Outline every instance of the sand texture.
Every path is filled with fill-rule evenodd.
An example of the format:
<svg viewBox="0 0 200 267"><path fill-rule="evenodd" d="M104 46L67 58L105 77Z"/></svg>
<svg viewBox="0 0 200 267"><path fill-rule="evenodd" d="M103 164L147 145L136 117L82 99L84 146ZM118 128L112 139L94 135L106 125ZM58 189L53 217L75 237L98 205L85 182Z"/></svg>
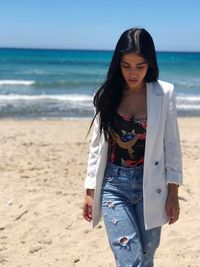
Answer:
<svg viewBox="0 0 200 267"><path fill-rule="evenodd" d="M91 225L82 218L82 206L84 193L83 182L86 171L89 143L89 136L85 141L85 137L90 121L26 121L0 120L0 144L1 148L0 159L0 266L17 267L45 267L49 266L56 267L114 267L115 265L112 253L109 247L103 223L102 221L97 228L92 230ZM162 233L161 244L155 256L155 267L200 267L200 155L200 118L180 118L179 122L183 156L184 178L184 184L180 189L180 197L181 213L179 221L172 226L164 225Z"/></svg>

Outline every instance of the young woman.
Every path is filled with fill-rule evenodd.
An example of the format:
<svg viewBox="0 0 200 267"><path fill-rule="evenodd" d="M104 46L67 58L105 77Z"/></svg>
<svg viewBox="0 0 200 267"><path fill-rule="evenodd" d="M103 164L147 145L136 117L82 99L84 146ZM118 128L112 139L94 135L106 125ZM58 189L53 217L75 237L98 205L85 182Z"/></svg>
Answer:
<svg viewBox="0 0 200 267"><path fill-rule="evenodd" d="M114 254L117 266L124 267L148 267L153 266L153 258L160 241L161 226L166 223L172 224L177 221L179 216L178 187L182 182L182 174L181 153L174 92L174 88L172 84L158 80L159 73L154 45L151 35L144 29L134 28L126 31L122 34L116 46L108 72L106 80L94 96L95 115L90 126L94 123L94 128L90 146L87 173L85 184L86 192L83 210L83 216L88 221L93 221L93 228L100 221L102 213L111 249Z"/></svg>

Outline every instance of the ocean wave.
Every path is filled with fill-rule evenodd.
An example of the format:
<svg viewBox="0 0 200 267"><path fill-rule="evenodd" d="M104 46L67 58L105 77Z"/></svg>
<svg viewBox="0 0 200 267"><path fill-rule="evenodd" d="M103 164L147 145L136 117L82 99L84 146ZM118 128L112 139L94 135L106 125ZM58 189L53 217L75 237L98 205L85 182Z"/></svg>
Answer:
<svg viewBox="0 0 200 267"><path fill-rule="evenodd" d="M68 118L93 117L93 96L84 94L64 94L50 95L46 94L36 95L26 95L12 94L6 95L0 94L0 118L12 117L13 118ZM194 97L189 96L191 97L181 102L180 99L177 102L177 108L178 116L200 116L200 104L194 101ZM198 96L199 101L200 100L200 96Z"/></svg>
<svg viewBox="0 0 200 267"><path fill-rule="evenodd" d="M196 82L188 82L190 81L186 82L181 82L183 81L179 82L180 81L174 82L175 89L176 87L189 88L187 89L192 88L200 88L200 80Z"/></svg>
<svg viewBox="0 0 200 267"><path fill-rule="evenodd" d="M34 84L35 82L32 80L0 80L0 86L5 85L22 85L29 86Z"/></svg>
<svg viewBox="0 0 200 267"><path fill-rule="evenodd" d="M62 101L81 102L92 101L93 97L88 95L69 94L67 95L49 95L45 94L37 95L22 95L14 94L11 94L7 95L0 95L0 101L8 101L25 100L29 101L42 100L47 100Z"/></svg>
<svg viewBox="0 0 200 267"><path fill-rule="evenodd" d="M0 94L0 101L8 101L25 100L29 101L38 100L49 100L62 101L83 102L87 101L92 102L93 98L93 96L85 94L46 94L42 93L44 94L37 94L33 95L25 94ZM199 106L200 108L200 95L179 95L177 96L176 97L176 101L178 106L183 105L190 105Z"/></svg>
<svg viewBox="0 0 200 267"><path fill-rule="evenodd" d="M196 110L200 111L200 106L198 105L194 105L184 104L186 105L182 104L177 104L177 110Z"/></svg>
<svg viewBox="0 0 200 267"><path fill-rule="evenodd" d="M181 95L176 97L177 105L192 105L192 104L196 106L197 105L199 105L200 107L200 95Z"/></svg>
<svg viewBox="0 0 200 267"><path fill-rule="evenodd" d="M7 61L7 63L10 63L18 65L23 65L29 63L27 64L36 65L47 65L47 64L51 66L79 66L77 67L83 66L104 67L108 67L109 63L109 60L105 59L91 60L85 59L80 60L74 59L49 59L39 58L34 60L30 58L29 59L25 58L16 59L18 58L16 58L11 61L7 59L3 59L3 61L0 57L0 63L3 62Z"/></svg>
<svg viewBox="0 0 200 267"><path fill-rule="evenodd" d="M48 88L57 87L66 87L68 88L73 87L77 87L88 86L88 87L92 85L92 86L101 85L99 84L103 81L99 79L93 79L89 80L89 79L87 80L72 80L68 81L66 80L50 81L52 82L44 81L39 81L35 82L34 86L37 87L50 87Z"/></svg>
<svg viewBox="0 0 200 267"><path fill-rule="evenodd" d="M98 78L94 79L82 80L72 80L66 81L68 80L47 81L42 81L24 80L0 80L0 87L7 86L33 86L39 88L52 88L57 87L66 88L89 87L100 86L102 79Z"/></svg>

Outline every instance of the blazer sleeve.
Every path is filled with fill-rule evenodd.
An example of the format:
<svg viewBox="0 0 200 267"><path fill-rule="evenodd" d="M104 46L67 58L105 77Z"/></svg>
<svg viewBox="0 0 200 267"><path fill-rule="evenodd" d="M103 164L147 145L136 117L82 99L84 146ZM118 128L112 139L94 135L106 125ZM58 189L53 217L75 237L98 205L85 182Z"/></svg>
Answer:
<svg viewBox="0 0 200 267"><path fill-rule="evenodd" d="M181 152L180 139L178 125L177 119L176 102L174 91L174 88L172 88L169 93L169 99L167 113L165 128L164 146L165 156L166 179L166 184L173 183L179 185L183 184L182 183L182 157Z"/></svg>
<svg viewBox="0 0 200 267"><path fill-rule="evenodd" d="M85 178L84 187L84 188L89 189L95 189L96 185L96 172L99 148L100 139L99 126L99 115L97 115L94 121L93 131L91 141L90 140L89 152L87 168L87 173Z"/></svg>

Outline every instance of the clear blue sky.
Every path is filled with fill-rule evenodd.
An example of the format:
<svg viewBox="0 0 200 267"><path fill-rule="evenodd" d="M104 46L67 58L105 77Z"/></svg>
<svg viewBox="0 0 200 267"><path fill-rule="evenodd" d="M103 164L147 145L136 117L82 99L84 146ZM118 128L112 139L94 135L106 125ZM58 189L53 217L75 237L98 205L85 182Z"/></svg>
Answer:
<svg viewBox="0 0 200 267"><path fill-rule="evenodd" d="M0 0L0 47L15 47L81 49L104 49L113 50L119 37L123 31L129 28L137 26L146 28L152 35L157 50L182 51L200 51L200 0L116 0Z"/></svg>

